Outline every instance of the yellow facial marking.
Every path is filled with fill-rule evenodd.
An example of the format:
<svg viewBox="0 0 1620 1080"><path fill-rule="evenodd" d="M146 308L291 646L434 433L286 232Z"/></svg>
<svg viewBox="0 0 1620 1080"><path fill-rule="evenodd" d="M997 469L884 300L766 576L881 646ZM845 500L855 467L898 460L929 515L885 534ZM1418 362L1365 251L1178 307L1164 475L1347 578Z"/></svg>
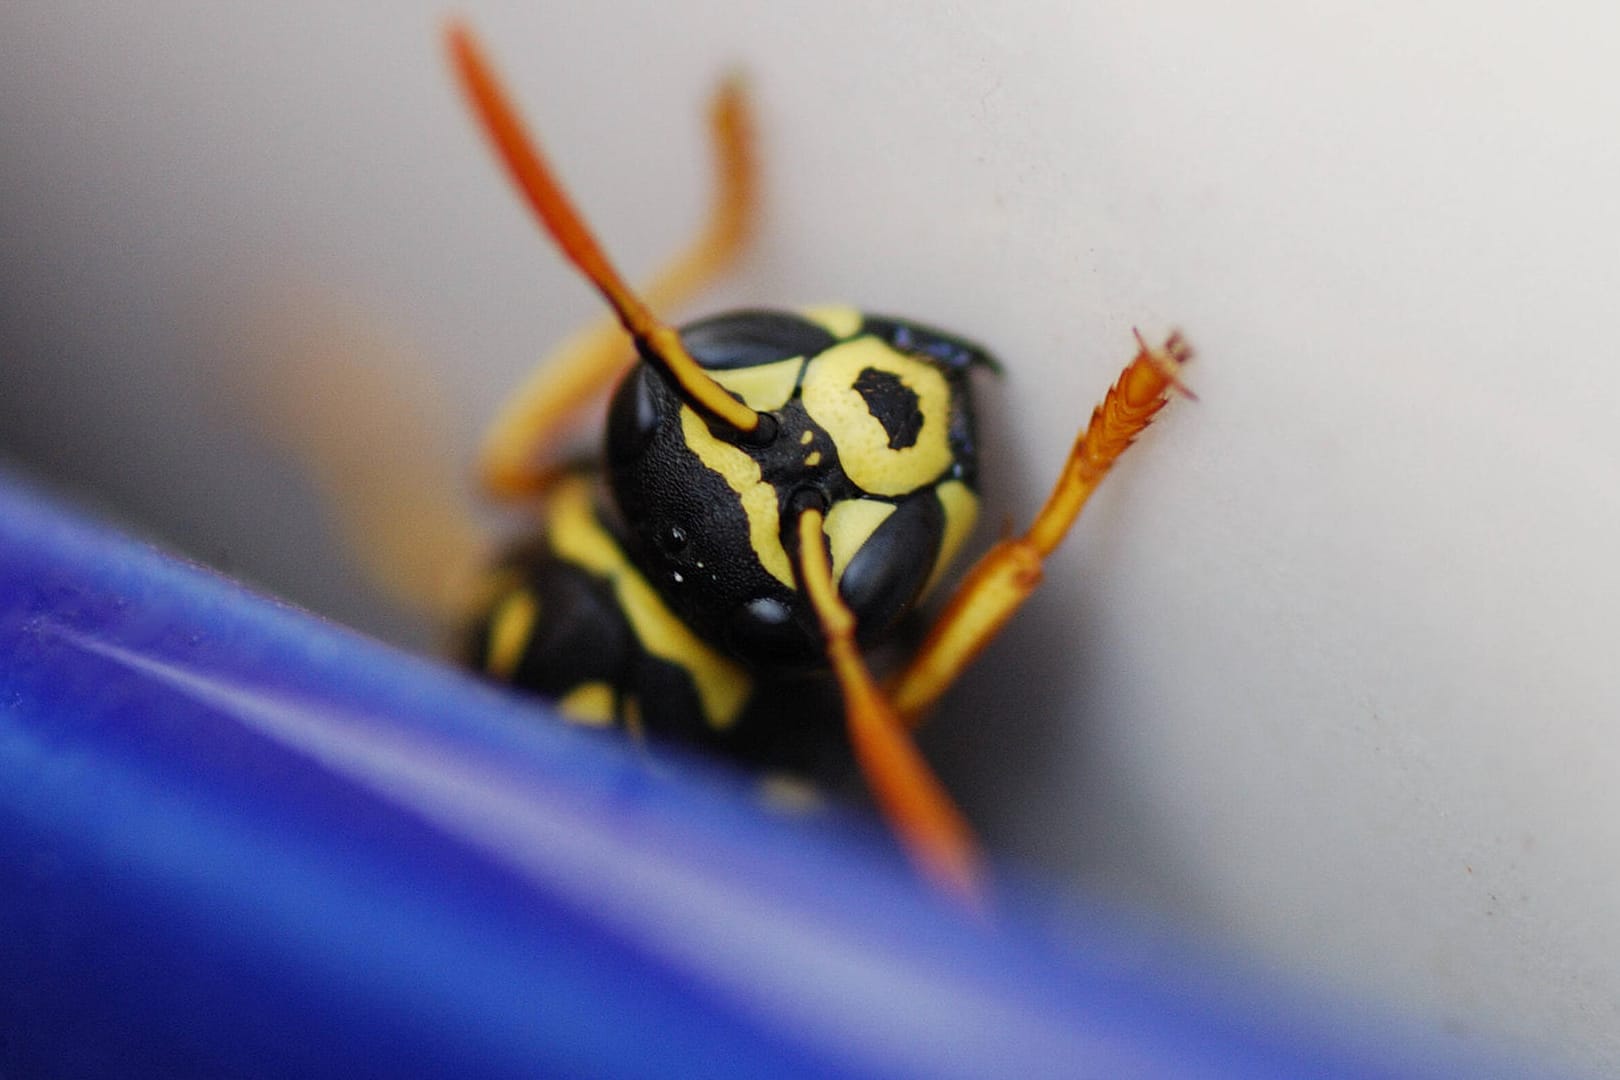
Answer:
<svg viewBox="0 0 1620 1080"><path fill-rule="evenodd" d="M815 450L806 456L803 463L807 467L814 467L820 464L822 457L820 450Z"/></svg>
<svg viewBox="0 0 1620 1080"><path fill-rule="evenodd" d="M803 358L798 357L751 367L722 370L709 370L708 374L723 387L741 396L744 402L757 411L773 411L781 408L788 402L798 381L799 372L803 364Z"/></svg>
<svg viewBox="0 0 1620 1080"><path fill-rule="evenodd" d="M484 665L486 671L500 679L508 679L516 669L531 638L538 614L538 599L527 589L518 588L499 601L491 614L488 644Z"/></svg>
<svg viewBox="0 0 1620 1080"><path fill-rule="evenodd" d="M801 433L800 441L802 445L808 445L814 441L814 432L808 429Z"/></svg>
<svg viewBox="0 0 1620 1080"><path fill-rule="evenodd" d="M839 581L850 560L875 531L896 510L893 504L870 499L846 499L834 503L827 512L823 531L827 537L832 557L832 575L835 582Z"/></svg>
<svg viewBox="0 0 1620 1080"><path fill-rule="evenodd" d="M934 490L944 511L945 523L938 559L923 592L925 597L932 589L959 552L962 545L971 533L977 517L978 497L968 486L960 481L947 481Z"/></svg>
<svg viewBox="0 0 1620 1080"><path fill-rule="evenodd" d="M862 314L855 308L845 305L825 305L804 309L801 313L804 318L820 326L835 338L841 340L851 337L859 331L864 321Z"/></svg>
<svg viewBox="0 0 1620 1080"><path fill-rule="evenodd" d="M653 655L683 668L690 676L709 724L724 730L735 722L752 688L745 670L705 644L663 604L662 600L596 518L591 507L588 485L579 479L561 483L552 496L551 545L558 557L610 580L619 604L642 646Z"/></svg>
<svg viewBox="0 0 1620 1080"><path fill-rule="evenodd" d="M721 476L740 500L749 524L751 546L765 570L788 588L795 587L792 565L782 543L780 533L780 509L775 488L763 480L760 465L739 448L715 437L701 418L690 407L682 406L681 418L685 442L705 466Z"/></svg>
<svg viewBox="0 0 1620 1080"><path fill-rule="evenodd" d="M813 359L803 381L802 400L809 415L832 437L845 472L856 485L873 495L903 495L937 480L953 463L948 438L950 387L944 375L934 366L897 352L869 335L828 349ZM917 405L923 421L914 444L900 449L890 448L888 431L872 413L854 383L867 368L892 373L918 397Z"/></svg>
<svg viewBox="0 0 1620 1080"><path fill-rule="evenodd" d="M593 681L581 684L561 698L556 704L557 710L569 721L586 726L599 727L610 726L614 720L615 706L615 692L607 682Z"/></svg>

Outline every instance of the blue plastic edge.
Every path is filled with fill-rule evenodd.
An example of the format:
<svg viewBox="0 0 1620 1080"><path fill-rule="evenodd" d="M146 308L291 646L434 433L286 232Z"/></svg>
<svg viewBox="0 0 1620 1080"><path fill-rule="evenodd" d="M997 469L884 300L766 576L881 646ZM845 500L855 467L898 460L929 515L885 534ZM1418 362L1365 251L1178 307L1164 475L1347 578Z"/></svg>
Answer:
<svg viewBox="0 0 1620 1080"><path fill-rule="evenodd" d="M765 813L747 781L699 762L651 760L617 741L555 723L537 706L294 609L83 518L0 473L0 992L0 1077L749 1075L1226 1077L1529 1075L1498 1060L1471 1060L1374 1012L1327 1009L1221 958L1098 910L1053 931L1047 905L1010 885L990 923L966 916L917 886L863 827L833 815L797 821Z"/></svg>

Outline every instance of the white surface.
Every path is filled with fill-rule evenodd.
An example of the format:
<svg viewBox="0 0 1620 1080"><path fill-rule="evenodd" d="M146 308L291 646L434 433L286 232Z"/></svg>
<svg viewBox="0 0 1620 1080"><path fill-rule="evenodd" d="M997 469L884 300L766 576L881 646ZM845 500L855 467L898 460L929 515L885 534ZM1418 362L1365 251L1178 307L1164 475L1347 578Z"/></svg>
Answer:
<svg viewBox="0 0 1620 1080"><path fill-rule="evenodd" d="M638 273L674 247L697 213L705 177L697 105L728 62L748 66L764 113L770 218L749 274L716 303L842 300L945 324L994 344L1010 375L986 395L1001 513L1027 517L1076 426L1129 352L1129 328L1183 327L1200 350L1197 407L1178 403L1119 472L1051 570L1052 583L934 735L935 749L996 845L1060 877L1117 890L1287 964L1413 1006L1460 1035L1506 1034L1602 1071L1620 1072L1620 674L1619 370L1610 315L1620 284L1620 82L1612 74L1618 19L1603 5L1327 4L872 4L748 4L467 4L617 258ZM0 7L0 224L5 444L200 552L346 617L380 625L308 504L309 489L222 391L245 354L227 347L289 291L367 318L445 372L441 403L464 456L480 421L531 360L596 307L529 226L460 109L439 56L434 4L266 5L94 5L41 0Z"/></svg>

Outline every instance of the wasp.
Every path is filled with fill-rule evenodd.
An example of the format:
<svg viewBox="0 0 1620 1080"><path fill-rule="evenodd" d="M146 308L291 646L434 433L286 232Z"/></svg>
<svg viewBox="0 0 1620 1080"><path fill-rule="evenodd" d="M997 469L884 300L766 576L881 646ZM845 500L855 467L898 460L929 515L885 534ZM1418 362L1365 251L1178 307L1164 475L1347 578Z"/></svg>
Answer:
<svg viewBox="0 0 1620 1080"><path fill-rule="evenodd" d="M568 719L696 744L756 761L786 761L829 730L849 747L880 811L921 873L951 893L975 901L983 897L985 870L970 828L915 746L910 733L1039 584L1043 566L1112 465L1167 402L1191 353L1179 335L1152 349L1138 335L1135 355L1081 431L1047 500L1026 532L1003 539L978 560L896 674L880 683L866 662L931 592L973 528L979 499L972 379L999 366L984 347L920 323L839 307L733 312L674 328L663 317L736 261L754 226L757 182L750 109L739 81L725 81L713 100L711 123L718 184L708 222L693 245L640 291L625 283L557 179L469 28L453 22L446 35L451 62L468 100L517 189L567 260L601 293L613 317L569 344L509 400L490 429L481 457L482 486L495 500L544 506L543 527L497 561L466 640L469 664L503 681L550 697ZM581 467L554 463L561 432L580 411L610 393L601 459Z"/></svg>

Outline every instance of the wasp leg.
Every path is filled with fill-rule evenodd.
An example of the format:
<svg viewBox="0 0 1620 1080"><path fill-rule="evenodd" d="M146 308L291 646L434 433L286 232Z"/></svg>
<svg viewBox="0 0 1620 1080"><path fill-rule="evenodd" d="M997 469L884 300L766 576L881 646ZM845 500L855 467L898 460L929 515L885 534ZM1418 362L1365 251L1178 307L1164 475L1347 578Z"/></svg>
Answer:
<svg viewBox="0 0 1620 1080"><path fill-rule="evenodd" d="M504 501L520 500L545 488L554 471L543 460L578 414L615 382L636 358L628 334L616 317L607 317L567 341L538 367L525 384L509 398L486 433L479 466L482 485L489 496ZM696 241L660 271L640 295L653 313L666 313L683 305L736 263L754 233L757 219L757 173L751 109L741 79L732 76L720 85L711 102L709 114L717 184L706 222Z"/></svg>
<svg viewBox="0 0 1620 1080"><path fill-rule="evenodd" d="M1165 405L1172 388L1191 396L1179 382L1180 369L1193 356L1190 348L1177 333L1159 350L1150 349L1138 334L1138 353L1109 391L1074 444L1061 475L1026 534L998 543L974 566L931 629L919 651L891 686L895 707L908 725L916 726L975 657L990 642L1043 579L1043 563L1067 533L1113 464Z"/></svg>
<svg viewBox="0 0 1620 1080"><path fill-rule="evenodd" d="M880 808L914 864L926 878L977 910L984 906L984 876L978 849L967 823L914 744L889 699L876 684L856 645L854 616L837 593L823 530L823 514L817 509L805 510L798 519L798 566L804 588L819 618L831 665L841 688L850 742L860 768Z"/></svg>
<svg viewBox="0 0 1620 1080"><path fill-rule="evenodd" d="M425 356L372 313L327 291L295 288L267 301L235 334L247 362L239 365L241 382L227 387L243 411L256 418L255 428L297 460L301 473L314 482L328 517L367 580L404 608L431 618L460 617L465 595L487 553L487 539L464 505L464 479L452 465L454 441L439 407L444 391Z"/></svg>

